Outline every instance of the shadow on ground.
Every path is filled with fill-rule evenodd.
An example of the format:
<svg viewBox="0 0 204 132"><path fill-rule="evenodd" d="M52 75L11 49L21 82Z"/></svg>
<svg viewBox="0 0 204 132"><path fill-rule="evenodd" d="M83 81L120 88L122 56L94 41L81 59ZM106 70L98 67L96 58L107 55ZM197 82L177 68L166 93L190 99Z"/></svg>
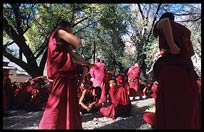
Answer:
<svg viewBox="0 0 204 132"><path fill-rule="evenodd" d="M114 120L110 118L103 117L99 114L85 114L81 116L82 118L82 126L84 130L108 129L122 129L143 130L150 130L152 129L150 125L146 124L143 119L142 116L144 112L150 108L154 108L154 103L153 99L146 99L148 100L135 101L133 102L133 106L131 111L131 115L128 117L124 117L126 118L119 117ZM38 129L39 122L42 116L43 112L44 111L27 112L29 111L23 110L12 110L8 111L7 115L3 115L3 130L21 130L25 129L29 130Z"/></svg>

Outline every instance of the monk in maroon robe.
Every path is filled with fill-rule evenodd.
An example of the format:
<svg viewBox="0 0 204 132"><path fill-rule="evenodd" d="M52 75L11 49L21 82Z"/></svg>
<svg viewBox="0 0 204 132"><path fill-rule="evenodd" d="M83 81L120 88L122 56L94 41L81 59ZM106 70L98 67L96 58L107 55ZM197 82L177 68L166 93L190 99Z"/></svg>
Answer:
<svg viewBox="0 0 204 132"><path fill-rule="evenodd" d="M25 104L29 102L31 98L31 95L32 87L31 87L29 82L19 82L16 89L14 96L14 101L13 99L14 103L13 101L14 105L14 107L20 109L24 108Z"/></svg>
<svg viewBox="0 0 204 132"><path fill-rule="evenodd" d="M117 118L118 117L124 117L129 116L131 111L132 105L128 95L127 94L125 89L122 84L122 80L121 82L118 86L116 83L116 80L113 79L109 81L110 85L109 96L110 94L110 105L106 106L107 107L102 107L100 108L100 112L103 116L112 118L113 119Z"/></svg>
<svg viewBox="0 0 204 132"><path fill-rule="evenodd" d="M154 127L155 125L155 112L144 112L143 115L143 119L146 123L150 124L152 128L156 128ZM150 85L151 88L151 92L152 91L150 96L153 97L155 102L156 102L158 87L158 82L156 81L151 84L153 85Z"/></svg>
<svg viewBox="0 0 204 132"><path fill-rule="evenodd" d="M143 93L140 87L139 82L140 78L140 74L141 70L140 67L137 63L133 66L132 66L129 68L127 73L129 86L129 96L134 97L139 96L143 96Z"/></svg>
<svg viewBox="0 0 204 132"><path fill-rule="evenodd" d="M4 100L3 104L4 104L3 106L5 111L9 110L8 109L12 107L13 103L13 97L14 89L12 87L11 79L9 77L9 70L7 69L3 69L3 96Z"/></svg>
<svg viewBox="0 0 204 132"><path fill-rule="evenodd" d="M78 56L73 53L72 48L78 49L81 45L81 40L73 35L71 24L65 21L59 22L59 24L51 34L48 45L47 66L47 70L48 78L53 80L53 84L50 93L43 115L41 120L39 124L39 129L82 129L82 124L80 114L78 101L77 94L77 87L78 87L76 78L78 77L77 70L75 66L77 66L76 63L82 65L89 65L89 63L84 61Z"/></svg>
<svg viewBox="0 0 204 132"><path fill-rule="evenodd" d="M4 89L3 92L3 113L5 114L8 110L8 104L6 95Z"/></svg>
<svg viewBox="0 0 204 132"><path fill-rule="evenodd" d="M85 75L87 76L82 77L81 83L77 92L78 96L78 99L80 99L82 95L82 92L87 89L89 89L93 87L91 80L90 82L91 77L90 74Z"/></svg>
<svg viewBox="0 0 204 132"><path fill-rule="evenodd" d="M9 87L10 89L9 85L11 84L11 81L9 77L9 71L4 69L3 72L3 90L2 88L3 92L3 113L6 113L8 110L9 104L8 106L9 94Z"/></svg>
<svg viewBox="0 0 204 132"><path fill-rule="evenodd" d="M109 94L108 94L110 87L109 86L109 82L113 76L113 75L110 71L106 70L105 71L105 78L104 76L105 87L106 91L105 91L107 98L107 103L109 99Z"/></svg>
<svg viewBox="0 0 204 132"><path fill-rule="evenodd" d="M90 88L84 89L82 92L82 94L79 100L80 110L83 113L87 113L98 112L98 111L101 106L101 103L100 105L99 100L101 96L101 88L99 87L92 87Z"/></svg>
<svg viewBox="0 0 204 132"><path fill-rule="evenodd" d="M94 64L96 65L91 68L90 69L91 80L93 83L93 87L97 87L97 86L101 87L101 97L99 101L99 103L106 102L106 97L107 93L106 93L105 78L105 65L102 61L101 63L99 58L98 58L96 63Z"/></svg>
<svg viewBox="0 0 204 132"><path fill-rule="evenodd" d="M174 15L171 13L165 13L156 24L153 32L155 37L159 36L159 48L165 52L156 62L153 69L154 74L154 78L158 83L158 88L156 100L155 125L155 129L200 129L200 103L199 96L193 64L191 60L191 56L195 54L194 53L191 42L190 38L191 32L184 26L174 21Z"/></svg>

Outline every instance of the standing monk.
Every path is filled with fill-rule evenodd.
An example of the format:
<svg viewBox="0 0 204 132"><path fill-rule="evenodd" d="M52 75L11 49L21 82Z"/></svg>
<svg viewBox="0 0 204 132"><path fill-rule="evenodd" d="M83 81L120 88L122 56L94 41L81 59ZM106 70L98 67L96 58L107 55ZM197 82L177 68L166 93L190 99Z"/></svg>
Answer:
<svg viewBox="0 0 204 132"><path fill-rule="evenodd" d="M9 70L7 69L3 69L3 111L5 114L8 110L10 105L10 99L12 94L11 91L11 79L9 77Z"/></svg>
<svg viewBox="0 0 204 132"><path fill-rule="evenodd" d="M127 73L129 86L129 91L128 89L129 96L135 98L137 96L141 96L139 97L143 96L143 93L140 87L139 83L141 70L139 64L137 63L133 66L132 66L129 68Z"/></svg>
<svg viewBox="0 0 204 132"><path fill-rule="evenodd" d="M155 37L159 36L159 49L165 53L158 59L154 65L153 71L154 75L154 79L158 82L158 88L156 100L155 123L155 129L200 129L200 103L198 90L196 82L196 76L194 71L194 67L192 62L191 57L194 53L192 45L190 38L191 32L184 26L174 21L174 15L171 13L164 13L156 24L153 32Z"/></svg>
<svg viewBox="0 0 204 132"><path fill-rule="evenodd" d="M12 107L13 103L13 95L14 91L12 87L11 79L9 77L9 69L3 69L3 100L4 98L3 103L3 111L5 112L10 108Z"/></svg>
<svg viewBox="0 0 204 132"><path fill-rule="evenodd" d="M53 84L50 93L43 115L39 125L39 129L82 129L82 124L80 116L79 106L77 96L77 80L76 78L78 75L76 67L78 64L83 65L89 65L89 63L84 61L77 56L72 52L72 48L77 49L81 46L81 40L73 35L72 27L70 23L62 20L59 24L51 34L48 45L47 66L47 70L48 78L53 80Z"/></svg>
<svg viewBox="0 0 204 132"><path fill-rule="evenodd" d="M99 103L106 102L106 97L107 93L106 93L105 78L104 80L105 76L105 65L102 61L101 63L99 58L97 58L97 62L94 64L96 65L91 68L90 69L91 80L93 83L93 87L101 87L101 97L99 101Z"/></svg>

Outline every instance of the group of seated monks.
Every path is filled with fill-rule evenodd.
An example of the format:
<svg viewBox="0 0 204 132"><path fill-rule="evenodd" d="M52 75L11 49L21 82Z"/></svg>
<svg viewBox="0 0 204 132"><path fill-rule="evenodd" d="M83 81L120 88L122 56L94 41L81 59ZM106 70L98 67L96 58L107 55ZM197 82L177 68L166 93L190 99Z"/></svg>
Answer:
<svg viewBox="0 0 204 132"><path fill-rule="evenodd" d="M132 107L127 86L127 76L124 74L119 74L115 76L108 71L104 71L103 84L105 88L105 92L102 93L103 89L99 86L93 86L92 77L90 73L83 77L83 71L87 68L81 67L80 73L78 77L78 86L79 86L77 95L79 100L80 110L82 113L91 112L98 112L104 116L113 118L114 119L119 116L125 116L129 115ZM43 110L47 102L52 85L52 80L50 80L45 76L41 76L27 80L24 82L10 82L8 76L4 78L4 97L4 103L7 99L7 101L3 106L5 109L5 113L9 109L24 109L28 111L36 111ZM99 100L102 98L106 99L102 101Z"/></svg>
<svg viewBox="0 0 204 132"><path fill-rule="evenodd" d="M80 107L80 111L83 113L93 112L97 112L106 117L110 117L110 118L114 119L120 116L126 116L130 115L131 110L132 106L130 99L125 88L123 84L124 84L123 75L118 75L114 78L110 78L108 81L108 85L107 83L106 88L105 95L106 101L100 102L100 98L105 98L101 96L102 91L101 87L98 86L94 87L92 86L92 82L88 80L90 80L90 76L85 77L85 79L81 84L80 88L78 92L79 103ZM123 79L120 78L122 77Z"/></svg>
<svg viewBox="0 0 204 132"><path fill-rule="evenodd" d="M16 82L8 83L10 84L3 88L8 90L6 91L9 91L9 93L5 92L5 99L8 101L2 106L8 110L11 109L24 109L28 111L36 111L43 110L47 102L47 101L52 84L52 81L47 79L46 76L41 76L33 79L30 79L24 82Z"/></svg>
<svg viewBox="0 0 204 132"><path fill-rule="evenodd" d="M115 76L108 71L104 71L104 76L102 85L98 86L93 84L93 77L89 71L83 76L83 71L88 69L81 67L80 73L78 77L78 86L79 86L77 95L78 95L79 104L81 113L90 113L95 112L99 113L103 116L112 118L113 119L130 115L132 106L130 98L131 96L131 90L134 85L131 87L129 83L136 82L135 80L139 78L138 75L133 75L132 73L124 74L118 74ZM28 111L36 111L43 110L47 102L52 85L52 80L49 80L46 76L42 76L31 79L24 82L11 82L6 75L3 80L3 97L4 95L3 107L4 113L9 109L24 109ZM156 101L157 82L143 82L139 79L139 84L144 86L146 88L142 89L138 86L141 91L139 93L134 95L139 96L153 97ZM103 89L104 86L105 90L102 95ZM198 84L201 82L198 79ZM100 101L101 98L104 101Z"/></svg>
<svg viewBox="0 0 204 132"><path fill-rule="evenodd" d="M127 73L118 73L118 74L114 76L111 72L104 70L105 69L100 67L105 65L95 63L98 68L96 68L96 67L92 69L85 68L83 73L81 82L78 91L78 96L81 114L86 113L95 112L99 113L103 116L112 118L113 119L120 117L129 116L131 112L132 106L130 98L131 96L134 97L138 96L141 97L153 97L153 92L151 89L153 83L149 83L141 81L139 77L140 72L137 67L139 66L135 66L130 69L127 75ZM142 84L145 88L143 89L139 88ZM101 80L102 76L104 76L103 79L102 78ZM101 78L97 80L96 78ZM100 74L103 73L105 74Z"/></svg>

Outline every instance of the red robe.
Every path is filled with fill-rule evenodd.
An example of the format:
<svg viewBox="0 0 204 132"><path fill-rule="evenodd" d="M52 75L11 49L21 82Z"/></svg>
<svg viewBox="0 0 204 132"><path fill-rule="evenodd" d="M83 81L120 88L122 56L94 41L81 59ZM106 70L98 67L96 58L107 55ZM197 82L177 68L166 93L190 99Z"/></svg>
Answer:
<svg viewBox="0 0 204 132"><path fill-rule="evenodd" d="M197 80L197 83L200 96L201 94L201 80Z"/></svg>
<svg viewBox="0 0 204 132"><path fill-rule="evenodd" d="M156 113L155 129L200 129L200 100L197 86L196 81L193 64L189 55L189 51L191 47L190 38L190 31L185 27L177 23L171 21L172 29L173 34L175 43L181 48L181 53L178 55L167 54L159 58L156 62L154 66L154 79L158 81L158 88L156 100L156 110L155 115ZM155 35L159 35L159 45L160 49L168 49L165 38L163 33L155 29L154 32Z"/></svg>
<svg viewBox="0 0 204 132"><path fill-rule="evenodd" d="M143 115L143 119L146 123L150 124L154 129L155 123L155 112L144 112ZM158 84L155 80L155 83L154 81L151 87L152 92L151 96L153 97L155 102L156 102L158 88Z"/></svg>
<svg viewBox="0 0 204 132"><path fill-rule="evenodd" d="M3 79L3 91L4 101L4 105L5 111L7 109L8 110L11 106L12 108L13 102L13 93L14 91L12 87L11 79L8 77L4 76Z"/></svg>
<svg viewBox="0 0 204 132"><path fill-rule="evenodd" d="M10 104L9 100L10 102L10 96L11 98L10 94L11 96L11 81L9 77L5 77L4 75L3 80L3 90L2 88L3 92L3 111L4 113L7 112Z"/></svg>
<svg viewBox="0 0 204 132"><path fill-rule="evenodd" d="M105 90L106 96L108 93L110 88L109 83L109 82L111 79L113 75L111 74L113 73L109 73L109 72L105 70L105 75L104 80L106 92Z"/></svg>
<svg viewBox="0 0 204 132"><path fill-rule="evenodd" d="M106 91L105 76L105 70L104 72L105 68L105 64L101 62L97 62L96 61L95 66L91 67L90 70L90 74L92 78L95 78L91 81L93 82L93 86L96 87L98 86L101 87L101 97L99 101L99 103L106 102L106 94L107 96Z"/></svg>
<svg viewBox="0 0 204 132"><path fill-rule="evenodd" d="M108 105L110 106L100 108L100 112L103 116L112 118L113 119L114 119L121 116L127 116L129 115L131 111L132 105L129 99L129 97L126 92L125 89L126 88L121 87L117 87L117 88L114 86L113 85L110 89L109 93L111 101L111 105Z"/></svg>
<svg viewBox="0 0 204 132"><path fill-rule="evenodd" d="M77 96L77 87L76 72L74 71L74 67L72 59L70 52L71 49L66 45L68 44L58 44L56 43L56 39L54 37L55 32L53 32L50 38L48 46L47 66L47 70L48 78L49 78L53 80L53 84L50 93L42 118L39 125L39 129L82 129L82 124L80 116L79 106Z"/></svg>
<svg viewBox="0 0 204 132"><path fill-rule="evenodd" d="M129 92L130 96L136 97L134 96L142 96L143 94L142 90L140 89L139 85L140 71L141 73L140 67L136 66L131 66L128 71L127 73L129 86L129 91L128 94Z"/></svg>
<svg viewBox="0 0 204 132"><path fill-rule="evenodd" d="M8 111L8 107L7 96L3 88L3 113L6 113Z"/></svg>
<svg viewBox="0 0 204 132"><path fill-rule="evenodd" d="M158 88L158 84L155 80L155 83L154 81L151 89L152 91L153 92L151 96L154 98L154 99L156 103L157 94Z"/></svg>
<svg viewBox="0 0 204 132"><path fill-rule="evenodd" d="M143 115L143 119L146 123L150 124L154 129L155 121L155 113L153 112L144 112Z"/></svg>

